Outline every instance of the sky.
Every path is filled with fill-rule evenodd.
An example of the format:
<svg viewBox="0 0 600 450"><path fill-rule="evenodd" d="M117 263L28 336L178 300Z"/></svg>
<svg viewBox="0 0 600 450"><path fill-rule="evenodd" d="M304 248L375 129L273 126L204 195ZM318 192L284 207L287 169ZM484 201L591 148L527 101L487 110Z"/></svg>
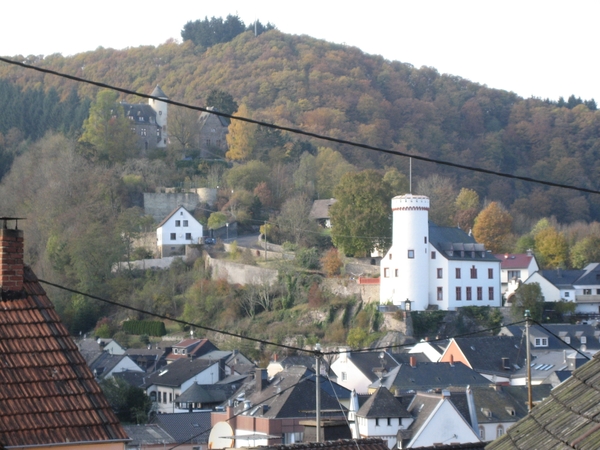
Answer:
<svg viewBox="0 0 600 450"><path fill-rule="evenodd" d="M206 17L223 17L236 13L247 25L257 19L264 23L270 22L286 34L304 34L335 43L358 47L366 53L411 64L416 67L427 66L492 88L512 91L525 98L534 97L556 99L572 95L587 100L594 98L600 104L599 61L598 56L600 2L596 0L557 1L553 0L393 0L373 2L326 0L304 0L299 2L262 0L226 0L218 2L182 0L160 1L155 0L84 2L80 0L5 0L2 6L0 32L0 56L62 54L66 56L93 50L99 47L119 49L149 45L157 46L172 38L181 41L181 31L185 23Z"/></svg>

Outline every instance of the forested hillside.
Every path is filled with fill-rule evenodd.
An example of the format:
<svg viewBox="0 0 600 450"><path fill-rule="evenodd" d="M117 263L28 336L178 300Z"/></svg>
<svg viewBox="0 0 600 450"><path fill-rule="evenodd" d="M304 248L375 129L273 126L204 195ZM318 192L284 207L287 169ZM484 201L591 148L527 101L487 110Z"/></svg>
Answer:
<svg viewBox="0 0 600 450"><path fill-rule="evenodd" d="M360 256L389 243L389 199L408 190L408 161L404 158L303 137L233 121L228 139L230 151L203 161L183 130L198 119L195 112L169 107L170 147L145 154L116 146L102 158L94 140L83 137L88 115L100 110L100 100L107 97L92 86L0 62L0 193L4 215L26 217L27 261L34 265L39 275L169 315L233 326L236 319L308 304L315 308L330 304L330 320L341 305L321 292L313 273L301 275L284 266L280 284L267 293L267 303L248 309L243 300L259 295L252 287L234 288L210 282L206 273L179 266L162 274L129 274L124 278L110 273L113 262L136 256L132 244L142 231L152 231L155 225L143 215L141 194L162 186L219 188L217 204L194 211L197 218L207 225L237 220L243 230L262 225L270 240L297 250L302 269L337 275L342 254ZM597 190L600 171L600 114L594 101L525 99L508 92L482 86L453 75L441 75L433 68L418 68L305 36L289 36L266 26L257 36L251 31L241 32L227 42L205 45L191 41L122 50L100 49L73 56L15 57L30 64L149 94L157 84L173 100L206 107L208 98L239 105L238 115L389 149ZM581 267L600 258L600 197L593 195L413 161L413 192L431 197L431 219L441 225L459 225L494 251L523 251L532 247L545 267ZM81 297L56 292L57 307L73 331L89 330L99 317L115 312ZM313 199L335 197L341 201L332 211L341 219L328 236L307 219ZM353 322L346 315L342 324L328 326L332 341L343 342ZM371 310L359 320L366 331L377 321ZM320 260L333 243L341 252ZM134 97L119 98L134 103L144 101Z"/></svg>

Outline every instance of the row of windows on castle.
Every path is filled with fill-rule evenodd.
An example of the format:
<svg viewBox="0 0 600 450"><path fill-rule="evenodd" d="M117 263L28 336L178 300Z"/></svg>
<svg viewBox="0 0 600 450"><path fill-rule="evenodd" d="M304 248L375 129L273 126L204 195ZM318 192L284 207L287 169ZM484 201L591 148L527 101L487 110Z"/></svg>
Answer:
<svg viewBox="0 0 600 450"><path fill-rule="evenodd" d="M473 265L470 269L470 279L478 279L478 269ZM461 268L455 268L455 279L461 279L462 275ZM443 276L443 269L438 267L437 272L437 278L442 280ZM493 268L488 268L488 279L493 279L494 275ZM390 268L384 268L384 277L389 278L390 274ZM397 277L399 276L399 269L395 269L394 276Z"/></svg>

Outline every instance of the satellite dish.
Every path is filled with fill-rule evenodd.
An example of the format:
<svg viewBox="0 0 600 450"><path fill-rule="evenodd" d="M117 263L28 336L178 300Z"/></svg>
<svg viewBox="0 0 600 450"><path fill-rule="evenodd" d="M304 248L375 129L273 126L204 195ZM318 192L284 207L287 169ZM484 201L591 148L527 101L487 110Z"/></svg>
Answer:
<svg viewBox="0 0 600 450"><path fill-rule="evenodd" d="M222 421L215 424L210 433L208 443L208 449L219 449L232 448L234 444L233 431L231 427L227 422Z"/></svg>
<svg viewBox="0 0 600 450"><path fill-rule="evenodd" d="M587 350L587 346L584 344L583 343L580 347L580 349L582 352L586 352Z"/></svg>

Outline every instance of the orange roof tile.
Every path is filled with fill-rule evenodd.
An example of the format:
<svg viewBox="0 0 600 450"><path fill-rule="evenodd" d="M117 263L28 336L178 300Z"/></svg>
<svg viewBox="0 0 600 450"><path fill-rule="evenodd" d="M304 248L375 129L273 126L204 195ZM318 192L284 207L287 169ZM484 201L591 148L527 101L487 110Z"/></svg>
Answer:
<svg viewBox="0 0 600 450"><path fill-rule="evenodd" d="M0 447L70 443L97 443L101 441L127 441L128 437L107 402L99 386L33 272L26 266L24 270L23 298L8 300L0 299Z"/></svg>

